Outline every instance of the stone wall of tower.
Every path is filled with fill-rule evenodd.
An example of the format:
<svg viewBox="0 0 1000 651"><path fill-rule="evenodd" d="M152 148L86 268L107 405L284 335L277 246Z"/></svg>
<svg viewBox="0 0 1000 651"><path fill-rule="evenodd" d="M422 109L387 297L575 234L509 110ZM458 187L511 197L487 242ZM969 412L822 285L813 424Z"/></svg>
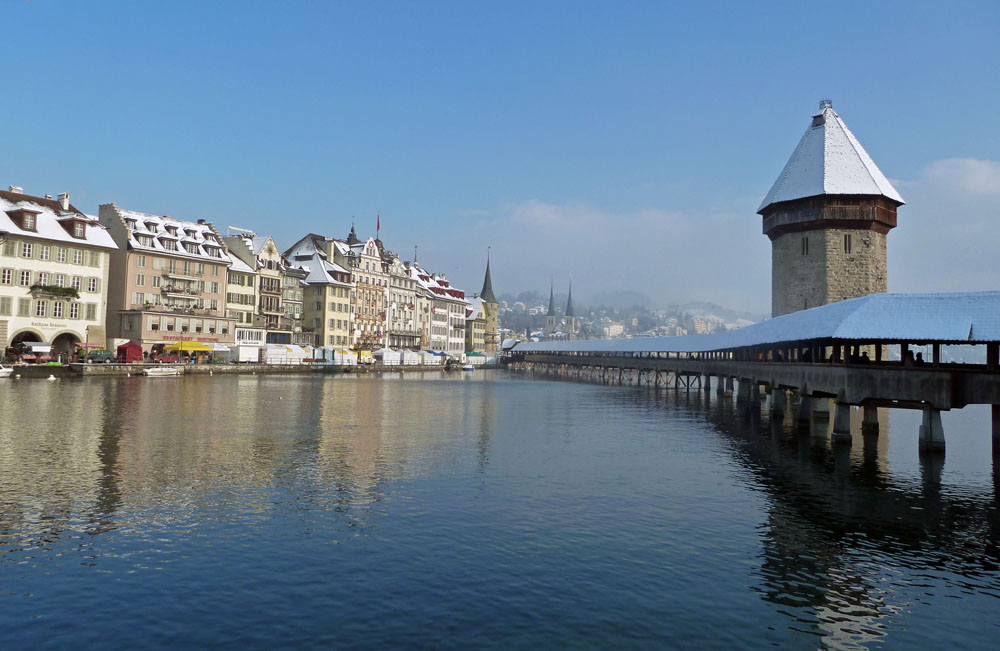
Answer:
<svg viewBox="0 0 1000 651"><path fill-rule="evenodd" d="M887 261L886 234L867 229L854 229L832 228L786 233L772 240L772 316L777 316L842 300L887 291ZM844 236L850 236L850 251Z"/></svg>

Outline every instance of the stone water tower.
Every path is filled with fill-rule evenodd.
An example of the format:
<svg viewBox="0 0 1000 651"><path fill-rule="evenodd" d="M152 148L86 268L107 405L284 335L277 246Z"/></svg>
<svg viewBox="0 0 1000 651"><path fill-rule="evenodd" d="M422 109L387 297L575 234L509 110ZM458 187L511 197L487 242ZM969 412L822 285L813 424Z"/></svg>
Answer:
<svg viewBox="0 0 1000 651"><path fill-rule="evenodd" d="M772 317L850 298L887 291L887 232L896 226L897 209L904 201L834 110L829 100L825 100L758 210L763 219L763 231L772 241Z"/></svg>

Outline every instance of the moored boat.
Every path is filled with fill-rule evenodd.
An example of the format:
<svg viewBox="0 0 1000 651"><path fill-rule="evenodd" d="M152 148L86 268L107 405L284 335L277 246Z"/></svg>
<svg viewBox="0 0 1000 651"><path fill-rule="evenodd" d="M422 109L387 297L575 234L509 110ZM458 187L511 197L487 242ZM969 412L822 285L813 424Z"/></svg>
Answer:
<svg viewBox="0 0 1000 651"><path fill-rule="evenodd" d="M465 371L474 371L475 367L471 364L466 364L462 366L462 370Z"/></svg>
<svg viewBox="0 0 1000 651"><path fill-rule="evenodd" d="M156 366L143 369L143 374L152 377L159 377L178 376L182 374L182 368L175 366Z"/></svg>
<svg viewBox="0 0 1000 651"><path fill-rule="evenodd" d="M13 368L5 366L0 363L0 378L8 377L13 373Z"/></svg>

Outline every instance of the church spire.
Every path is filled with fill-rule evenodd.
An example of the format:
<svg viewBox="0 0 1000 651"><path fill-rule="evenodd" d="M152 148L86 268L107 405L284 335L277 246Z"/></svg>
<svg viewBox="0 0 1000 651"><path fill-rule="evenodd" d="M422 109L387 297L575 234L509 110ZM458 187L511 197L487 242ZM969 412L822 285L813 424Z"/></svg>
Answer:
<svg viewBox="0 0 1000 651"><path fill-rule="evenodd" d="M572 297L572 283L570 280L569 286L569 290L566 309L565 312L566 317L575 317L573 306Z"/></svg>
<svg viewBox="0 0 1000 651"><path fill-rule="evenodd" d="M554 281L550 281L550 295L548 311L547 316L552 317L556 316L556 311L554 299Z"/></svg>
<svg viewBox="0 0 1000 651"><path fill-rule="evenodd" d="M489 303L498 303L492 287L490 267L490 260L489 247L488 249L488 256L487 265L484 283L480 295L484 302Z"/></svg>

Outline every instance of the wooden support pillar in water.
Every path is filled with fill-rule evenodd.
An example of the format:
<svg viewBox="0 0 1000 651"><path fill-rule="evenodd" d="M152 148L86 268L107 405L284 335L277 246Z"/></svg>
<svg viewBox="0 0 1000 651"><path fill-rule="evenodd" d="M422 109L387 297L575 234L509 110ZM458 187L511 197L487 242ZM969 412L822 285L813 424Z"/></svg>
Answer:
<svg viewBox="0 0 1000 651"><path fill-rule="evenodd" d="M850 445L852 440L850 426L851 406L837 402L835 406L834 424L832 435L832 439L834 443Z"/></svg>
<svg viewBox="0 0 1000 651"><path fill-rule="evenodd" d="M879 432L878 412L877 407L866 405L863 408L862 434L865 436L877 436Z"/></svg>
<svg viewBox="0 0 1000 651"><path fill-rule="evenodd" d="M783 415L786 410L787 395L785 389L778 387L774 387L771 392L772 397L770 411L773 415Z"/></svg>
<svg viewBox="0 0 1000 651"><path fill-rule="evenodd" d="M992 434L992 451L995 459L1000 459L1000 405L991 405L992 425L991 432Z"/></svg>
<svg viewBox="0 0 1000 651"><path fill-rule="evenodd" d="M797 416L797 422L800 424L804 424L808 425L811 421L812 415L813 400L804 389L799 391L799 404Z"/></svg>
<svg viewBox="0 0 1000 651"><path fill-rule="evenodd" d="M919 432L919 450L923 453L928 453L943 452L945 449L945 443L940 410L930 407L923 408L923 417Z"/></svg>
<svg viewBox="0 0 1000 651"><path fill-rule="evenodd" d="M727 376L725 380L725 394L732 396L734 389L734 378L731 376Z"/></svg>

